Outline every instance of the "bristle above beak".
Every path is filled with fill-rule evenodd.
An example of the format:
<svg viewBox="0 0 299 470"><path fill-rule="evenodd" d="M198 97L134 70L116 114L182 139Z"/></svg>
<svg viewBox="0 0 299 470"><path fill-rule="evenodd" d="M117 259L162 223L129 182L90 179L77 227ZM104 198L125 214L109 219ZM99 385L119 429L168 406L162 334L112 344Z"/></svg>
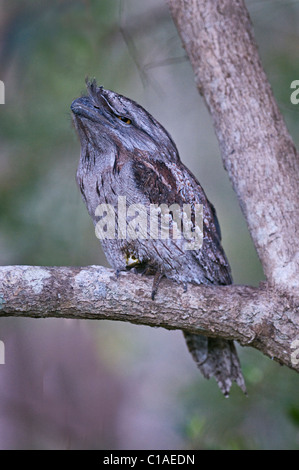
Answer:
<svg viewBox="0 0 299 470"><path fill-rule="evenodd" d="M100 91L100 93L103 88L102 86L97 87L97 83L95 78L91 79L90 80L87 76L85 80L86 84L86 85L89 95L94 96Z"/></svg>

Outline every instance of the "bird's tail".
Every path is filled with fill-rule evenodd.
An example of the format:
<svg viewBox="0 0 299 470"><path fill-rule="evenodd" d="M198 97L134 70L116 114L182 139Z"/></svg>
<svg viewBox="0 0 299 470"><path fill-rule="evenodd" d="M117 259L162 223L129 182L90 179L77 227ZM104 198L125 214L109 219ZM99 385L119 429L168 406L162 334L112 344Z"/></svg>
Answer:
<svg viewBox="0 0 299 470"><path fill-rule="evenodd" d="M240 364L233 341L225 340L221 338L212 338L201 335L192 334L187 332L183 332L185 337L188 348L199 369L205 378L215 377L219 387L225 396L228 396L233 381L235 381L246 395L246 388L244 379L241 370Z"/></svg>

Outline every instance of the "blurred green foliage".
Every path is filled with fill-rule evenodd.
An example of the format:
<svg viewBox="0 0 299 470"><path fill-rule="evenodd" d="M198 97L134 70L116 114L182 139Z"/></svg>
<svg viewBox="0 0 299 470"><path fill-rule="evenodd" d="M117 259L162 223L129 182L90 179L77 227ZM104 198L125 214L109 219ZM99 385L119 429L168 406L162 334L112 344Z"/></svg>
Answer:
<svg viewBox="0 0 299 470"><path fill-rule="evenodd" d="M71 122L70 107L71 101L83 92L85 76L96 77L99 83L139 101L169 129L178 145L182 159L197 176L217 210L222 229L224 245L232 266L235 282L257 285L264 277L237 201L222 165L217 144L210 119L195 89L192 72L163 0L140 2L136 0L59 0L51 1L10 0L0 3L1 20L0 47L0 78L6 85L6 104L0 107L0 212L1 216L0 239L0 264L72 265L106 264L89 218L81 200L74 178L79 155L79 145ZM234 388L230 400L223 399L214 382L203 381L190 364L190 373L185 382L178 380L175 388L168 387L168 393L176 396L167 418L182 447L206 449L258 449L299 448L299 379L294 372L281 368L255 351L241 349L240 353L248 389L248 399ZM280 1L248 0L247 4L252 17L262 59L280 107L296 143L299 109L290 104L290 83L298 78L299 1ZM131 362L143 361L142 346L130 347L140 326L108 326L109 340L98 325L103 355L108 349L118 359L120 371L131 350ZM155 337L160 331L147 329L147 348L155 347ZM178 378L184 372L178 367ZM111 346L111 337L115 338L115 344ZM153 396L153 408L158 407Z"/></svg>

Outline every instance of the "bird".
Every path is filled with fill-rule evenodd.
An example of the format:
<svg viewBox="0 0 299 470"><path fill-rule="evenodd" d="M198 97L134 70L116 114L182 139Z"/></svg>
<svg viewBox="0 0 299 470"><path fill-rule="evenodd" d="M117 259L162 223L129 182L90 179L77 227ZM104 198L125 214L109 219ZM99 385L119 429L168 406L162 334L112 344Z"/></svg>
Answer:
<svg viewBox="0 0 299 470"><path fill-rule="evenodd" d="M153 276L152 297L154 302L163 276L182 285L186 291L188 284L203 285L228 285L232 283L231 269L221 243L221 233L215 209L208 199L200 183L181 160L176 145L167 130L143 107L133 100L97 84L95 79L86 79L87 93L71 102L71 110L74 124L81 146L80 158L76 174L76 180L84 202L96 229L101 233L100 241L108 263L118 273L132 269L139 273ZM234 381L246 394L246 387L235 345L231 340L183 331L187 346L202 375L208 379L214 377L222 393L227 397ZM153 206L159 210L162 206L182 208L181 221L187 220L182 216L184 206L191 208L189 239L182 236L182 226L175 217L175 210L168 210L169 237L150 236L148 225L142 227L142 218L136 216L136 208L144 208L147 214ZM120 199L125 210L134 207L129 218L123 219L123 209L118 211ZM116 230L108 238L103 234L112 220ZM201 208L201 227L195 227L195 210ZM202 234L201 243L187 245L194 239L196 231ZM107 212L113 215L108 219Z"/></svg>

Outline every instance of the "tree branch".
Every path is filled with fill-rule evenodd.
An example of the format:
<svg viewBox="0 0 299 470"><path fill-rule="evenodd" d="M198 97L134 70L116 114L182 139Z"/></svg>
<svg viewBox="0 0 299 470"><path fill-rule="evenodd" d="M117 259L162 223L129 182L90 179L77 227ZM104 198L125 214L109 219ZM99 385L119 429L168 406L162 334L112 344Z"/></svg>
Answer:
<svg viewBox="0 0 299 470"><path fill-rule="evenodd" d="M8 266L0 268L0 316L17 316L38 318L57 317L83 319L103 319L123 321L152 326L158 326L170 329L183 329L193 332L237 340L240 344L252 346L285 365L299 371L299 360L292 360L294 352L291 345L299 336L299 327L297 319L299 308L297 304L265 283L259 288L235 285L218 287L189 285L185 294L183 288L171 281L162 280L156 299L151 301L152 278L123 272L117 279L114 271L100 266L78 267L52 267Z"/></svg>

